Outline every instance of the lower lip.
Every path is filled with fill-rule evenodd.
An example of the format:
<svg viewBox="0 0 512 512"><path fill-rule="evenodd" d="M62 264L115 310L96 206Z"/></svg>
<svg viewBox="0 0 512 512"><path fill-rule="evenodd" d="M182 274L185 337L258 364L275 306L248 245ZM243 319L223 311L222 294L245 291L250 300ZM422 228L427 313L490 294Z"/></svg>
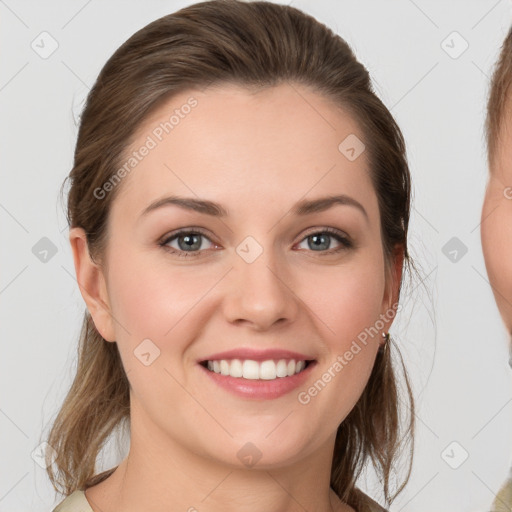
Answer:
<svg viewBox="0 0 512 512"><path fill-rule="evenodd" d="M289 393L301 385L308 378L317 361L311 363L301 372L289 377L281 377L271 380L257 380L231 377L216 373L199 364L200 369L219 386L236 395L244 398L265 400L278 398Z"/></svg>

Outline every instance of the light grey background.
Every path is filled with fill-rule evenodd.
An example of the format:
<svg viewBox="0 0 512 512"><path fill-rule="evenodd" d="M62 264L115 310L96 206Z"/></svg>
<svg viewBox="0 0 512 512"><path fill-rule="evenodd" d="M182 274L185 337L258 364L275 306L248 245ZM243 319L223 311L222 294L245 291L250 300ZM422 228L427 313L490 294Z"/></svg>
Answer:
<svg viewBox="0 0 512 512"><path fill-rule="evenodd" d="M392 331L404 354L417 397L417 435L415 465L409 485L392 506L392 511L486 511L508 472L512 457L512 373L508 366L507 336L498 314L486 274L480 244L480 213L487 174L483 130L489 73L512 18L512 9L508 1L344 0L293 0L291 4L315 16L347 40L373 77L376 90L398 121L407 141L415 195L411 226L411 252L422 268L424 283L402 298L405 308ZM0 479L0 511L49 511L62 497L56 497L44 471L31 456L43 440L73 378L77 341L84 305L76 283L63 208L58 199L59 187L70 169L77 130L75 121L88 91L104 63L121 43L149 22L193 2L187 1L30 1L0 0L2 62L0 79L1 131L0 139L4 185L0 188L0 213L3 236L0 282L1 316ZM32 251L43 236L51 240L58 252L44 263ZM455 236L468 250L451 262L442 249ZM46 30L59 46L49 58L42 58L30 45L51 48L51 39L39 35ZM374 480L370 472L362 486L375 496ZM114 452L106 451L104 469L118 462Z"/></svg>

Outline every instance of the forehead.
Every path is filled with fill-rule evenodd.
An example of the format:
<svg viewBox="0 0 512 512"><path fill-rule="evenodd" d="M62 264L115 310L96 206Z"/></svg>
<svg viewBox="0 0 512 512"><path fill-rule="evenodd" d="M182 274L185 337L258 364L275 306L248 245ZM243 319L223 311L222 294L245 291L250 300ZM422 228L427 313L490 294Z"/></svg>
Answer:
<svg viewBox="0 0 512 512"><path fill-rule="evenodd" d="M257 91L231 84L199 90L192 89L176 95L162 103L139 127L125 155L124 163L132 155L134 165L122 180L120 193L113 206L125 219L138 215L151 202L167 194L194 195L228 204L234 215L241 214L243 207L264 209L273 204L293 203L307 196L316 196L335 191L354 196L365 203L369 214L378 215L377 201L369 174L367 153L364 149L362 131L353 118L326 98L301 85L283 84Z"/></svg>

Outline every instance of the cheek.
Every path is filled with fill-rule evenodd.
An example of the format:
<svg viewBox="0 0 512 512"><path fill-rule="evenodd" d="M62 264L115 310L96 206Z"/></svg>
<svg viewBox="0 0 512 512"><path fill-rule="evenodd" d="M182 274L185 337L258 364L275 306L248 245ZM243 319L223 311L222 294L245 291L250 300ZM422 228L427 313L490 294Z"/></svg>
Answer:
<svg viewBox="0 0 512 512"><path fill-rule="evenodd" d="M173 353L178 353L180 348L180 340L187 340L183 335L183 330L190 327L190 319L198 302L218 279L204 267L198 266L185 267L178 264L171 265L164 257L153 258L143 253L136 254L133 250L124 252L130 257L118 258L119 264L114 265L109 275L111 304L121 351L133 350L145 339L151 339L163 353L169 351L164 347L172 340ZM112 253L112 261L116 261L116 256Z"/></svg>
<svg viewBox="0 0 512 512"><path fill-rule="evenodd" d="M384 264L372 257L365 265L361 259L352 265L332 270L324 275L310 276L302 280L302 290L299 294L310 311L309 317L314 323L313 331L319 333L325 344L326 354L323 363L322 371L329 371L337 375L335 387L343 394L357 396L362 391L371 372L375 356L384 326L381 316L385 284ZM336 362L340 363L333 368Z"/></svg>
<svg viewBox="0 0 512 512"><path fill-rule="evenodd" d="M379 265L375 262L372 268L365 266L342 269L332 275L330 279L320 280L324 289L318 289L305 301L315 314L310 316L316 323L314 331L320 333L327 351L316 373L316 379L300 390L297 396L304 414L322 418L322 428L333 432L350 412L362 394L371 374L380 338L379 320L384 292L384 270L378 271Z"/></svg>
<svg viewBox="0 0 512 512"><path fill-rule="evenodd" d="M187 324L189 328L198 323L191 321L199 316L206 317L213 314L213 296L218 306L222 298L213 291L208 299L205 295L225 273L225 266L215 267L211 264L187 264L171 263L164 258L149 258L143 254L138 255L132 251L124 251L129 257L112 254L112 261L120 262L112 266L109 274L111 303L119 340L131 338L130 345L136 345L146 338L156 341L173 339L173 348L184 337L178 334ZM310 317L333 350L341 349L363 330L376 322L381 311L384 288L384 265L381 252L375 248L333 264L308 262L288 270L283 285L282 300L297 301L301 316ZM299 317L296 322L304 322Z"/></svg>
<svg viewBox="0 0 512 512"><path fill-rule="evenodd" d="M204 421L199 410L189 409L187 395L179 383L186 383L186 369L183 364L183 357L192 341L199 337L206 316L212 314L208 297L202 298L220 279L217 271L208 270L200 265L188 267L171 263L160 256L157 260L142 253L137 255L128 251L130 257L125 258L108 274L111 285L112 308L115 319L116 338L123 365L130 381L135 402L165 428L168 418L162 416L162 404L181 404L190 416L190 422L196 414L199 422ZM207 306L210 311L205 315Z"/></svg>
<svg viewBox="0 0 512 512"><path fill-rule="evenodd" d="M362 258L349 265L340 265L339 268L308 276L303 278L303 289L301 296L307 305L313 310L329 329L325 331L328 339L342 348L344 343L358 335L361 330L375 323L380 314L384 295L385 282L384 263L372 257L365 262Z"/></svg>
<svg viewBox="0 0 512 512"><path fill-rule="evenodd" d="M512 328L512 205L507 202L492 203L486 199L483 211L483 222L481 228L482 245L488 277L501 313L508 326Z"/></svg>
<svg viewBox="0 0 512 512"><path fill-rule="evenodd" d="M203 436L194 425L205 425L207 430L222 435L217 424L190 397L187 390L194 396L201 397L201 402L222 410L217 393L211 390L198 388L186 359L190 347L207 339L209 343L219 332L214 330L217 320L221 330L226 327L227 320L221 316L223 303L241 275L234 272L225 276L231 264L176 264L162 258L154 259L126 251L130 256L119 261L110 274L113 312L116 319L124 328L116 326L123 365L131 383L134 407L141 407L164 430L171 431L182 440ZM286 275L282 275L281 300L296 302L297 315L289 325L287 333L309 339L306 345L322 351L321 364L316 375L326 386L312 382L289 398L303 428L281 427L281 435L299 444L309 442L312 435L319 439L333 432L354 406L363 391L371 372L379 336L366 335L366 345L359 336L379 319L384 291L384 267L380 251L376 247L335 264L309 262L286 268ZM133 355L144 339L150 339L160 348L160 354L150 366L145 366ZM219 412L219 417L235 431L254 433L255 424L243 415L229 414L224 418ZM271 430L283 415L280 409L269 415L265 431ZM169 422L171 409L176 416L187 420ZM203 335L210 325L211 337ZM307 401L297 399L300 391ZM153 357L150 345L146 351ZM241 316L244 309L237 309Z"/></svg>
<svg viewBox="0 0 512 512"><path fill-rule="evenodd" d="M223 299L218 290L210 290L224 275L231 262L216 262L199 257L195 262L178 261L175 256L167 258L161 249L138 250L119 239L112 247L109 281L110 298L117 332L120 338L126 337L128 331L132 338L131 343L139 343L145 338L157 340L176 338L175 334L200 316L205 320L211 315L213 302L219 306ZM344 255L339 259L320 256L289 262L282 277L283 282L280 300L298 302L299 315L312 318L325 337L335 344L358 335L361 330L375 322L380 312L384 290L384 265L381 248L376 243L369 247ZM229 281L244 278L235 272L220 287L225 291L232 289ZM303 322L302 318L296 318L295 322Z"/></svg>

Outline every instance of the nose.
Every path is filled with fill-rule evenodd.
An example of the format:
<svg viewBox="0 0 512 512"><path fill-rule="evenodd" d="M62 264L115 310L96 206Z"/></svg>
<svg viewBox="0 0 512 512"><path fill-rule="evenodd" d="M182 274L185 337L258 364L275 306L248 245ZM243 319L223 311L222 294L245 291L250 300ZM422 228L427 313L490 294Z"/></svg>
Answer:
<svg viewBox="0 0 512 512"><path fill-rule="evenodd" d="M254 262L248 263L242 260L237 262L229 274L230 285L223 302L224 317L230 322L236 324L248 324L255 330L261 331L269 329L275 324L281 324L293 322L299 310L299 299L293 290L289 275L280 267L276 267L275 263L265 256L265 251Z"/></svg>

